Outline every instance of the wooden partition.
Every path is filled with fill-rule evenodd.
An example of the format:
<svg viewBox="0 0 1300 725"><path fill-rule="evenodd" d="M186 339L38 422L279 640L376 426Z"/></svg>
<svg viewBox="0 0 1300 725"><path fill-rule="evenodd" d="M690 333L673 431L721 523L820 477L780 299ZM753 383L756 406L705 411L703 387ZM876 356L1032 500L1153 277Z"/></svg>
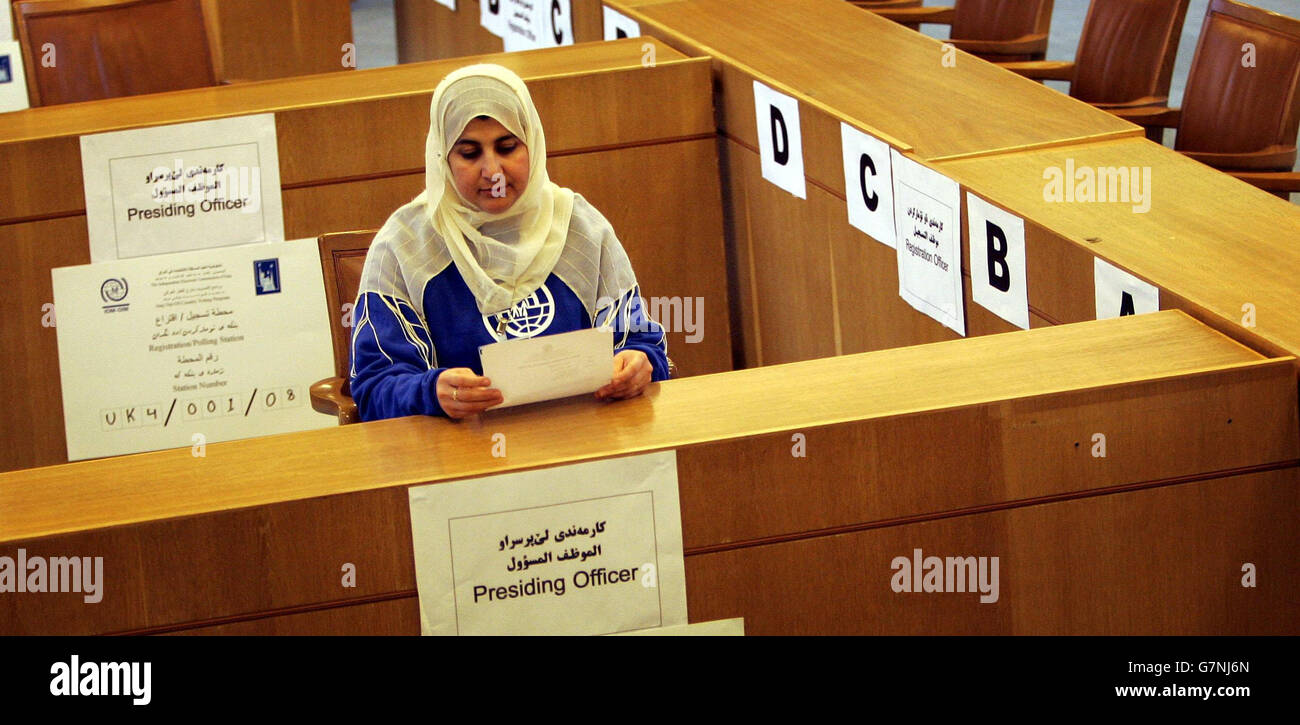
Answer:
<svg viewBox="0 0 1300 725"><path fill-rule="evenodd" d="M1098 256L1159 286L1163 308L1181 309L1270 354L1300 354L1300 287L1287 281L1300 279L1300 261L1292 240L1300 235L1300 210L1141 139L1140 128L888 21L836 0L610 0L606 4L640 22L641 31L691 55L713 59L737 362L752 366L951 339L958 335L914 310L898 296L897 255L847 222L839 127L843 121L961 182L964 221L967 191L1026 219L1030 323L1033 327L1094 319L1093 259ZM1079 164L1095 153L1105 167L1157 168L1152 211L1136 215L1126 204L1054 204L1043 199L1044 169L1076 157ZM799 100L808 200L797 199L761 178L752 84L755 79ZM458 19L435 3L409 0L402 33L428 38L461 22L479 30L477 5L463 2ZM962 223L962 249L967 335L981 335L1014 329L971 299L968 230ZM463 45L448 44L451 53L481 42L462 29L449 32ZM598 16L601 8L574 2L574 16Z"/></svg>
<svg viewBox="0 0 1300 725"><path fill-rule="evenodd" d="M81 594L0 594L0 629L5 633L90 633L111 632L416 634L418 625L407 486L666 449L677 449L690 620L745 617L747 633L1293 634L1298 632L1300 455L1293 359L1267 359L1182 314L1172 311L653 383L644 397L609 405L584 398L490 413L477 423L415 417L212 445L203 459L170 451L0 474L0 556L103 556L103 601L88 605ZM902 593L891 590L892 560L920 549L928 556L999 557L999 597L983 604L976 593ZM1259 571L1257 587L1242 587L1242 567L1249 562ZM339 585L344 562L356 566L356 589ZM508 459L491 455L497 433L509 439ZM795 434L803 434L803 456L795 455Z"/></svg>
<svg viewBox="0 0 1300 725"><path fill-rule="evenodd" d="M353 42L350 0L204 0L204 11L210 14L218 36L216 43L218 78L234 80L260 80L338 71L356 65L344 65L350 53L344 46Z"/></svg>
<svg viewBox="0 0 1300 725"><path fill-rule="evenodd" d="M482 28L480 0L459 0L454 11L432 0L394 0L398 57L399 63L406 63L503 51L503 40ZM603 40L601 0L571 0L572 24L575 42L579 43Z"/></svg>
<svg viewBox="0 0 1300 725"><path fill-rule="evenodd" d="M936 167L989 201L1025 217L1031 301L1035 294L1035 279L1073 292L1061 295L1052 315L1060 322L1092 319L1092 256L1102 257L1159 287L1161 308L1182 310L1270 355L1300 354L1300 208L1145 139L1124 139L937 163ZM1043 197L1044 169L1124 169L1148 179L1149 210L1134 202L1046 202Z"/></svg>
<svg viewBox="0 0 1300 725"><path fill-rule="evenodd" d="M211 42L217 79L236 81L260 80L335 71L350 67L344 64L349 49L344 46L353 42L350 0L202 0L203 9L214 36Z"/></svg>
<svg viewBox="0 0 1300 725"><path fill-rule="evenodd" d="M746 367L950 339L958 334L917 312L898 296L897 252L848 224L839 124L848 123L922 162L1141 135L1138 127L929 38L839 0L757 0L740 4L719 0L613 0L607 3L639 21L643 33L662 39L688 54L713 57L734 294L735 345ZM753 90L755 80L799 100L807 200L798 199L761 178ZM972 303L968 269L964 299L969 336L1008 331L1015 327ZM1057 322L1049 306L1030 298L1031 326Z"/></svg>
<svg viewBox="0 0 1300 725"><path fill-rule="evenodd" d="M670 354L686 375L730 370L731 358L722 221L708 61L685 58L662 44L654 67L642 66L641 39L331 74L29 110L0 116L0 222L0 301L11 313L0 318L0 333L8 343L4 369L11 393L7 414L0 423L0 471L66 461L55 329L42 326L52 299L50 269L90 262L78 136L113 130L268 112L276 115L286 238L295 239L339 231L379 228L394 209L418 195L424 184L424 148L432 90L448 71L474 61L500 62L526 79L547 131L551 178L582 193L610 220L628 252L645 296L703 300L702 335L688 342L681 325L668 335ZM592 98L601 98L602 113L590 113Z"/></svg>

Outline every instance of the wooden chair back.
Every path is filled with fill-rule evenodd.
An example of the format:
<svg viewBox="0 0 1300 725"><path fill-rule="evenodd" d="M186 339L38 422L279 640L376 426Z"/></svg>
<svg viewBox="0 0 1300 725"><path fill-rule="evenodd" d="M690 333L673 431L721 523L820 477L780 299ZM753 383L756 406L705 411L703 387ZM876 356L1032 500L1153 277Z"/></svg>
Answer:
<svg viewBox="0 0 1300 725"><path fill-rule="evenodd" d="M328 306L336 375L346 381L350 378L350 352L352 327L343 323L351 320L350 305L355 304L364 263L368 250L378 230L370 230L325 234L318 238L318 244ZM349 305L346 312L343 305Z"/></svg>
<svg viewBox="0 0 1300 725"><path fill-rule="evenodd" d="M1139 102L1163 103L1167 100L1182 29L1190 0L1092 0L1082 29L1075 60L1075 74L1070 87L1071 95L1085 102L1097 104L1115 104Z"/></svg>
<svg viewBox="0 0 1300 725"><path fill-rule="evenodd" d="M1019 60L1042 60L1045 56L1054 0L955 0L953 5L954 13L950 36L954 41L979 42L991 41L1004 42L1041 36L1041 42L1035 43L1033 48L1020 49L1010 52L1004 52L994 48L971 47L955 42L958 47L990 60L1014 61Z"/></svg>
<svg viewBox="0 0 1300 725"><path fill-rule="evenodd" d="M1259 170L1290 170L1296 161L1296 143L1300 120L1300 20L1230 0L1211 0L1187 82L1174 148L1217 167ZM1219 158L1197 156L1211 153Z"/></svg>
<svg viewBox="0 0 1300 725"><path fill-rule="evenodd" d="M20 0L13 4L16 35L22 45L28 78L29 98L33 107L209 86L217 83L210 42L210 34L200 0Z"/></svg>

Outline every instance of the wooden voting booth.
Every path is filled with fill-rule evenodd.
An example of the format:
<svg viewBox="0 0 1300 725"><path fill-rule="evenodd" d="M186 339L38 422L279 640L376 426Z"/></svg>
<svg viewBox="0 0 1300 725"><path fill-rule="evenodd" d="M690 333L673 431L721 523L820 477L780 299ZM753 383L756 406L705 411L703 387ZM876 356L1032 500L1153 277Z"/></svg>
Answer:
<svg viewBox="0 0 1300 725"><path fill-rule="evenodd" d="M663 44L642 38L613 44L640 59L641 42L654 42L658 64L690 67L707 95L711 69L716 115L666 137L685 147L716 149L719 167L736 359L751 369L655 384L645 398L604 407L584 400L491 414L479 423L404 419L210 446L200 465L183 450L0 475L1 554L104 552L107 597L95 606L72 594L11 599L15 632L413 633L418 632L407 486L670 448L677 450L691 621L744 616L748 633L1294 633L1297 611L1297 406L1293 299L1294 255L1283 248L1297 217L1284 203L1142 141L1140 129L963 54L947 67L939 44L835 0L628 0L608 2ZM969 192L1025 219L1031 330L1002 335L1013 326L973 303L966 268L966 340L899 300L896 253L847 224L839 138L841 120L953 178ZM362 177L343 174L318 130L311 153L290 157L279 110L287 237L310 234L317 216L294 216L292 198L312 199L329 231L368 225L337 201L367 183L383 215L419 187L417 158ZM1149 216L1134 215L1126 206L1050 204L1042 200L1042 166L1068 158L1117 164L1130 147L1163 181L1217 198L1207 203L1156 193ZM752 85L755 80L799 100L808 200L798 200L761 178ZM1002 576L999 601L981 604L975 593L911 594L891 590L891 562L918 549L926 556L999 556ZM1126 268L1161 288L1161 306L1184 310L1093 323L1092 259ZM660 202L675 212L679 188L648 166L645 198L587 193L623 235L645 288L645 266L612 209ZM1277 276L1260 277L1205 220L1240 215L1246 250L1276 262ZM630 70L611 73L600 102L658 108L624 84L647 81ZM1253 328L1228 312L1246 294L1260 312ZM511 440L508 460L490 457L492 433ZM358 589L340 588L339 566L356 564ZM662 123L658 113L621 117L597 124ZM540 80L526 75L552 138ZM359 116L344 124L362 144L371 133ZM392 144L375 140L366 157L392 158ZM574 0L575 34L594 31ZM1243 565L1271 574L1243 588ZM330 80L340 99L362 90ZM560 59L561 50L507 57ZM409 185L385 192L388 177ZM686 96L669 82L664 97ZM306 107L315 119L334 111ZM350 452L323 460L321 450Z"/></svg>
<svg viewBox="0 0 1300 725"><path fill-rule="evenodd" d="M1268 359L1175 311L673 380L652 385L644 397L607 406L589 399L490 413L475 424L416 417L211 445L202 460L178 450L0 474L0 556L103 555L102 600L87 605L81 593L0 596L0 627L7 633L415 634L419 631L407 486L666 449L677 451L690 620L744 617L747 633L1255 634L1293 632L1300 565L1293 555L1300 537L1288 512L1298 505L1294 474L1300 452L1293 359ZM893 559L923 555L999 557L998 591L925 594L892 591ZM1240 586L1245 561L1260 571L1258 588ZM356 588L341 586L344 563L355 566ZM491 455L498 434L510 441L507 458ZM1106 456L1096 456L1097 433L1106 435Z"/></svg>
<svg viewBox="0 0 1300 725"><path fill-rule="evenodd" d="M398 59L400 63L451 58L503 50L503 41L481 25L481 2L497 2L497 0L460 0L453 10L433 0L393 0L396 24ZM573 37L564 40L579 43L598 41L604 39L600 0L570 0ZM558 14L560 9L553 4L550 10ZM498 3L499 11L505 3Z"/></svg>
<svg viewBox="0 0 1300 725"><path fill-rule="evenodd" d="M303 75L341 70L349 66L344 62L353 41L350 0L201 0L201 7L209 37L209 51L218 81L237 82ZM79 10L66 3L53 3L62 12L74 13ZM33 48L31 56L39 61L45 52L39 48ZM7 5L11 6L21 0L8 0Z"/></svg>
<svg viewBox="0 0 1300 725"><path fill-rule="evenodd" d="M50 269L89 262L79 137L83 134L268 112L276 115L286 239L313 237L329 232L379 228L390 213L423 189L429 101L434 87L445 74L470 60L451 62L427 63L27 110L0 116L0 158L10 172L0 183L0 272L9 282L0 295L7 308L18 312L0 320L0 332L9 343L7 377L16 393L0 428L6 447L0 455L0 470L66 462L55 328L41 325L52 301ZM643 68L639 40L484 58L510 66L527 81L547 130L551 178L582 193L610 220L628 252L646 297L702 299L704 335L687 336L680 328L668 336L671 355L686 375L718 372L731 368L721 216L707 60L686 58L662 45L656 67ZM652 194L643 193L647 179L690 179ZM589 113L588 99L603 98L602 113Z"/></svg>
<svg viewBox="0 0 1300 725"><path fill-rule="evenodd" d="M712 60L737 364L748 367L957 338L957 334L912 309L899 295L896 253L848 223L839 124L848 124L961 183L964 221L967 192L1025 219L1029 315L1031 327L1094 319L1093 260L1098 257L1159 287L1162 308L1182 309L1231 336L1274 354L1300 354L1300 326L1291 279L1300 278L1300 257L1289 240L1300 234L1300 209L1142 139L1141 128L897 25L838 0L612 0L602 3L635 20L644 33L691 55ZM757 80L798 100L808 200L798 199L761 177L753 85ZM1150 210L1136 214L1129 203L1054 203L1043 200L1044 170L1071 167L1152 169ZM399 38L431 38L445 30L459 42L451 50L497 47L501 40L479 28L476 3L461 3L456 14L433 2L410 1L399 18ZM972 300L969 261L971 239L962 223L962 258L967 335L980 335L1016 329ZM574 28L588 28L603 4L574 1ZM1052 225L1053 219L1071 219L1069 226Z"/></svg>
<svg viewBox="0 0 1300 725"><path fill-rule="evenodd" d="M961 183L964 221L967 191L1024 219L1030 326L1079 322L1096 317L1092 271L1095 257L1127 270L1159 289L1161 309L1181 309L1237 339L1271 354L1300 354L1300 316L1295 279L1300 278L1300 209L1146 140L1138 127L968 56L949 53L938 42L832 0L760 0L738 5L719 0L612 0L608 4L638 21L642 30L690 54L713 57L722 154L737 344L747 366L952 338L956 334L910 308L899 296L894 249L870 242L845 220L845 190L838 127L844 121ZM756 80L795 97L799 103L808 201L798 200L761 178L752 85ZM1150 173L1149 209L1138 213L1132 203L1065 203L1044 199L1047 170L1085 169ZM1013 329L972 300L969 254L972 241L963 222L962 249L967 335ZM800 327L797 317L817 313L825 323Z"/></svg>

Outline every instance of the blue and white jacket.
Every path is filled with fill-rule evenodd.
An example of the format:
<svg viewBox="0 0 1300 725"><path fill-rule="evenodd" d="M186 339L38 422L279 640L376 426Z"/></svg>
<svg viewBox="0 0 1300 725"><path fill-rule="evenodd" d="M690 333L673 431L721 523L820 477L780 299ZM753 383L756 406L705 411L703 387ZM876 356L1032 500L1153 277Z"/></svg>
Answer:
<svg viewBox="0 0 1300 725"><path fill-rule="evenodd" d="M434 392L437 378L445 368L467 367L482 375L478 347L507 339L553 334L606 325L613 329L614 350L637 349L645 353L653 368L653 381L668 379L666 339L662 327L647 316L629 260L608 221L580 195L576 195L565 247L547 280L533 294L502 313L484 316L428 218L425 203L417 199L395 211L377 235L368 252L354 309L351 357L351 392L363 421L410 415L445 415ZM495 238L506 243L518 228L483 228Z"/></svg>

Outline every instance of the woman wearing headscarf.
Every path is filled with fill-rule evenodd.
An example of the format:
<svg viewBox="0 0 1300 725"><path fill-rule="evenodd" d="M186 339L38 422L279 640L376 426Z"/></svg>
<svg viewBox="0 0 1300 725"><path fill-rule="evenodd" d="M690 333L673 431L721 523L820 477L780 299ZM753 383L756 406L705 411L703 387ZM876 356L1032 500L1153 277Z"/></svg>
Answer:
<svg viewBox="0 0 1300 725"><path fill-rule="evenodd" d="M517 75L498 65L473 65L452 72L434 90L426 152L426 190L394 213L377 235L367 255L353 315L351 390L362 420L421 414L463 418L503 402L501 395L482 374L477 348L498 341L598 327L613 329L615 357L611 382L595 393L601 400L635 397L652 381L669 377L664 330L646 315L631 265L609 222L581 196L550 181L546 168L546 145L541 123L526 86Z"/></svg>

